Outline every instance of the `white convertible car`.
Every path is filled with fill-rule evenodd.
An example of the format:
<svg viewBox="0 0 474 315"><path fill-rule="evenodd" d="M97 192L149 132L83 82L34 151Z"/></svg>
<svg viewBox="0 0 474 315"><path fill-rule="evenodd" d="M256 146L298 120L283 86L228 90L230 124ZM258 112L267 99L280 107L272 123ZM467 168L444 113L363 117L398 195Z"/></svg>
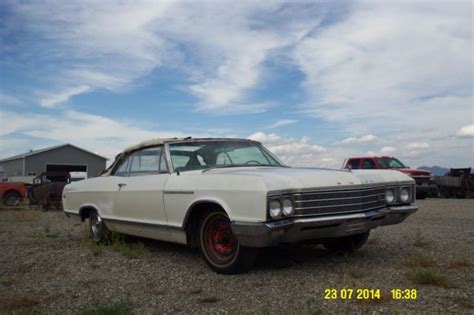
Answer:
<svg viewBox="0 0 474 315"><path fill-rule="evenodd" d="M65 214L78 216L82 221L89 219L91 237L98 241L104 240L110 231L196 246L200 248L204 259L211 269L219 273L238 273L250 268L255 258L258 248L280 244L308 241L322 244L330 250L351 251L361 247L367 240L370 230L379 226L399 223L416 210L414 180L398 171L344 170L335 169L293 168L285 165L258 142L244 139L179 139L175 138L148 141L128 148L118 155L112 165L99 177L71 183L66 186L63 193L63 205Z"/></svg>

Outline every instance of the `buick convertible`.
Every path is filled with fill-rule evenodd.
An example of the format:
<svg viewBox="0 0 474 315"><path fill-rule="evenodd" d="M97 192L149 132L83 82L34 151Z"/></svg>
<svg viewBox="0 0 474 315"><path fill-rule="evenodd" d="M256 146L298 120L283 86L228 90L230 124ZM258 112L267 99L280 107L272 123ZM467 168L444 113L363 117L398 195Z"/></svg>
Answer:
<svg viewBox="0 0 474 315"><path fill-rule="evenodd" d="M62 198L64 211L68 216L75 216L84 221L88 218L91 237L98 242L106 240L110 231L143 237L185 244L199 248L205 261L210 268L218 273L231 274L246 271L252 266L259 248L278 245L304 242L319 243L333 251L353 251L361 247L367 240L371 230L380 226L397 224L403 221L416 210L414 180L403 173L389 170L353 170L302 168L292 168L283 163L259 142L245 139L212 139L173 138L151 140L125 149L101 176L71 183L65 187Z"/></svg>

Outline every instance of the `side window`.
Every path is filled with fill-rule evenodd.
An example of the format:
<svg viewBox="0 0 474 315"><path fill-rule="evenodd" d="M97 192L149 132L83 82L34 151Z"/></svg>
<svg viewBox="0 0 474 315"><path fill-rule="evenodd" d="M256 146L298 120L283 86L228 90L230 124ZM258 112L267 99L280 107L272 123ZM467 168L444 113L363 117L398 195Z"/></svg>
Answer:
<svg viewBox="0 0 474 315"><path fill-rule="evenodd" d="M160 163L161 147L151 147L153 148L148 148L134 152L131 156L130 168L129 172L129 176L135 176L155 174L159 172L160 167Z"/></svg>
<svg viewBox="0 0 474 315"><path fill-rule="evenodd" d="M349 161L349 165L351 169L359 169L360 161L362 160L358 159L353 159Z"/></svg>
<svg viewBox="0 0 474 315"><path fill-rule="evenodd" d="M114 174L116 176L128 176L128 171L131 158L131 157L129 154L122 162Z"/></svg>
<svg viewBox="0 0 474 315"><path fill-rule="evenodd" d="M363 169L375 169L376 167L374 161L371 159L365 159L363 163Z"/></svg>
<svg viewBox="0 0 474 315"><path fill-rule="evenodd" d="M159 171L160 173L164 173L168 172L168 169L166 161L166 156L164 150L161 150L161 155L159 167Z"/></svg>

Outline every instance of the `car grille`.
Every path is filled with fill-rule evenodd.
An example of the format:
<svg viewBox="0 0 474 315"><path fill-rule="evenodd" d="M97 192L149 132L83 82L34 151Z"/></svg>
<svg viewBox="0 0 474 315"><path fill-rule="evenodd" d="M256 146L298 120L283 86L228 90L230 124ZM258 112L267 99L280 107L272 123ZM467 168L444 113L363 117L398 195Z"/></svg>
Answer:
<svg viewBox="0 0 474 315"><path fill-rule="evenodd" d="M385 187L372 187L370 188L349 189L341 190L311 191L292 194L295 204L295 216L319 215L360 212L382 208L386 206L385 197Z"/></svg>

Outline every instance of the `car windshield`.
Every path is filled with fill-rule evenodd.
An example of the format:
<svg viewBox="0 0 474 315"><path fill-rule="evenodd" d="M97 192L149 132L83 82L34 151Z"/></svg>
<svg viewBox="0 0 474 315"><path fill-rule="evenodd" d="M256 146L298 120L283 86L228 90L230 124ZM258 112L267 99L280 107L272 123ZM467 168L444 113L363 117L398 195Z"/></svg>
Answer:
<svg viewBox="0 0 474 315"><path fill-rule="evenodd" d="M382 168L406 168L406 166L398 160L395 158L391 158L386 157L382 158L378 158L379 164L380 164Z"/></svg>
<svg viewBox="0 0 474 315"><path fill-rule="evenodd" d="M197 141L195 142L173 143L169 145L171 160L174 170L180 172L200 169L205 170L215 168L245 166L284 166L275 158L261 145L257 143L249 141Z"/></svg>

